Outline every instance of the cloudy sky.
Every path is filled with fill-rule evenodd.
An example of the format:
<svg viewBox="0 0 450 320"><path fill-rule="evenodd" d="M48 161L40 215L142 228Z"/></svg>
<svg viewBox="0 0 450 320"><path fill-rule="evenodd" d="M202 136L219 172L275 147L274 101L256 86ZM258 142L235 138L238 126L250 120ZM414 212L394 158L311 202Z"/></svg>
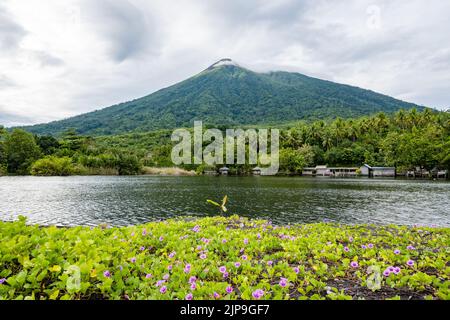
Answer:
<svg viewBox="0 0 450 320"><path fill-rule="evenodd" d="M329 80L363 87L412 102L442 109L450 108L450 1L446 0L294 0L246 1L154 0L0 0L0 123L7 126L45 122L82 113L143 96L196 74L221 58L229 57L245 67L258 71L279 70L294 71Z"/></svg>

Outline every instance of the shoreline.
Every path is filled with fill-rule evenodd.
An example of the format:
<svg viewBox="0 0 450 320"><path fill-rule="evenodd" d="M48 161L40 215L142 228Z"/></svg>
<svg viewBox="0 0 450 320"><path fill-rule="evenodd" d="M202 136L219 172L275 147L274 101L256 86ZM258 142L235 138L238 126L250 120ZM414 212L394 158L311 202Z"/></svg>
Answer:
<svg viewBox="0 0 450 320"><path fill-rule="evenodd" d="M252 220L236 216L167 220L125 227L46 227L26 224L24 217L15 222L0 222L0 266L0 278L7 279L0 286L0 298L74 299L183 299L190 293L194 299L255 299L254 292L264 292L258 299L414 299L450 299L449 259L450 228L409 227L399 226L348 225L321 223L298 225L276 226L265 220ZM63 273L73 277L78 273L80 288L74 288L59 279ZM29 257L17 260L16 256Z"/></svg>

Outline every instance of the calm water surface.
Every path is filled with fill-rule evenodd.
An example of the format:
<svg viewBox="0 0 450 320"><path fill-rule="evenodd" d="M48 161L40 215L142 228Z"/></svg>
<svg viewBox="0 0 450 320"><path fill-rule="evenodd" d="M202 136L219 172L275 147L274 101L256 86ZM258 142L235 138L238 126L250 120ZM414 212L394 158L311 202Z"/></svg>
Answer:
<svg viewBox="0 0 450 320"><path fill-rule="evenodd" d="M212 216L218 214L217 209L206 203L206 199L220 200L226 193L229 197L229 212L253 218L270 219L276 223L303 223L323 221L333 221L353 224L355 223L398 224L411 225L416 224L445 226L450 228L450 182L399 180L347 179L270 177L170 177L138 176L136 177L0 177L0 220L16 220L19 215L26 215L31 223L62 225L97 225L104 222L113 225L128 225L180 216Z"/></svg>

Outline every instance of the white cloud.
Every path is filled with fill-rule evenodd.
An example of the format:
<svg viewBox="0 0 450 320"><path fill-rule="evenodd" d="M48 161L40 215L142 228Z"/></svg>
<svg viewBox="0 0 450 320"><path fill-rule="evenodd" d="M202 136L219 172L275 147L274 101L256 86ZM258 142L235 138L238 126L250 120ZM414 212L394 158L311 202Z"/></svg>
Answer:
<svg viewBox="0 0 450 320"><path fill-rule="evenodd" d="M139 97L182 80L200 71L220 58L230 57L248 68L262 71L277 69L301 72L309 75L367 88L413 102L439 108L450 107L450 22L446 13L450 11L450 2L437 0L423 1L356 0L341 2L329 0L227 1L194 1L182 0L174 2L159 0L68 0L63 2L55 0L30 1L24 0L3 0L0 6L0 123L11 125L45 122L78 114Z"/></svg>

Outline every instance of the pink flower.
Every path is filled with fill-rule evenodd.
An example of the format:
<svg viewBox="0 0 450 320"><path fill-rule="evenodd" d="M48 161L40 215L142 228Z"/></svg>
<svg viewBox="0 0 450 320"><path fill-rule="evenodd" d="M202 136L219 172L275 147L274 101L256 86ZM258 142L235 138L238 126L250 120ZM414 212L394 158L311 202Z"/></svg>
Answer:
<svg viewBox="0 0 450 320"><path fill-rule="evenodd" d="M220 294L219 294L216 292L215 291L213 295L215 299L216 299L220 298Z"/></svg>
<svg viewBox="0 0 450 320"><path fill-rule="evenodd" d="M195 290L197 288L196 283L197 282L193 282L193 284L192 282L190 286L191 290Z"/></svg>
<svg viewBox="0 0 450 320"><path fill-rule="evenodd" d="M192 300L193 299L193 295L194 294L190 293L186 295L185 300Z"/></svg>
<svg viewBox="0 0 450 320"><path fill-rule="evenodd" d="M226 291L229 295L230 294L233 292L233 288L230 286L229 285L226 289Z"/></svg>
<svg viewBox="0 0 450 320"><path fill-rule="evenodd" d="M167 291L167 287L166 286L162 286L160 289L160 293L165 294Z"/></svg>
<svg viewBox="0 0 450 320"><path fill-rule="evenodd" d="M358 268L359 265L358 262L354 261L353 260L350 264L351 267L354 268Z"/></svg>

